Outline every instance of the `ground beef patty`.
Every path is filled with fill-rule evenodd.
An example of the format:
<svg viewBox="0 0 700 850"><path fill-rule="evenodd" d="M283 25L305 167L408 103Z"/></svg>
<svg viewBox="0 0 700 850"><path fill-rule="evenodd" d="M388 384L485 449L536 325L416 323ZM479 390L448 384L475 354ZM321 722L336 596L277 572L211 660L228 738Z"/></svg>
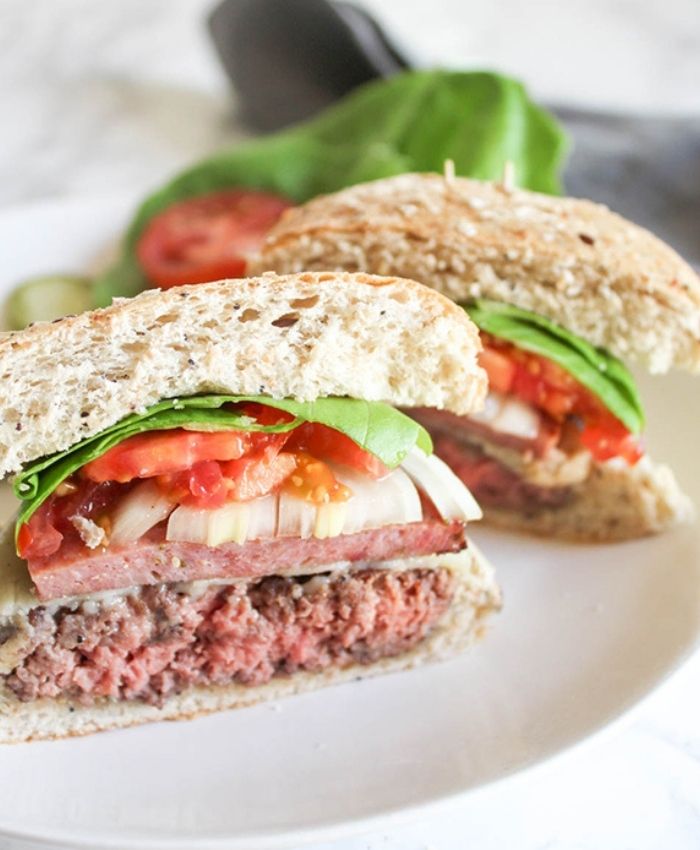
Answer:
<svg viewBox="0 0 700 850"><path fill-rule="evenodd" d="M209 585L200 594L171 585L149 587L106 603L84 602L75 609L64 607L52 612L40 606L29 613L27 649L14 670L3 678L7 686L22 702L44 697L67 696L88 704L96 698L137 699L155 705L191 685L238 683L258 685L269 681L273 676L370 662L406 651L423 639L448 608L454 591L454 579L449 569L400 571L366 569L357 572L293 578L272 577L229 585Z"/></svg>

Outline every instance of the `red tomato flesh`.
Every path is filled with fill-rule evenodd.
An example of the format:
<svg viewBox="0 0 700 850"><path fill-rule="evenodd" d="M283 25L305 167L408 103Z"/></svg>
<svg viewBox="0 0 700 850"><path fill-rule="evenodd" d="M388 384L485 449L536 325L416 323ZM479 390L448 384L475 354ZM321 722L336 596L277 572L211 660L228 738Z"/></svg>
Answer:
<svg viewBox="0 0 700 850"><path fill-rule="evenodd" d="M541 356L525 351L506 341L481 332L484 348L479 362L488 374L490 386L498 392L514 395L546 414L558 423L573 421L579 426L579 442L588 449L598 462L621 456L632 466L643 456L643 450L637 438L602 403L596 396L559 365Z"/></svg>
<svg viewBox="0 0 700 850"><path fill-rule="evenodd" d="M292 206L290 201L278 195L266 192L236 188L203 195L176 203L151 219L137 243L136 251L139 262L152 285L164 288L186 284L211 281L223 278L244 276L248 258L260 248L266 235L285 210Z"/></svg>
<svg viewBox="0 0 700 850"><path fill-rule="evenodd" d="M263 453L248 455L240 459L227 462L221 465L228 489L227 498L236 501L248 501L265 495L277 489L295 470L297 463L296 456L290 453L282 452L270 457L270 453Z"/></svg>
<svg viewBox="0 0 700 850"><path fill-rule="evenodd" d="M363 449L347 436L319 423L305 423L294 430L287 447L307 453L314 457L354 469L376 479L386 476L390 471L381 460Z"/></svg>
<svg viewBox="0 0 700 850"><path fill-rule="evenodd" d="M23 558L30 559L47 557L55 553L60 547L64 535L53 525L51 513L42 506L31 516L29 522L22 524L19 530L17 541L18 554Z"/></svg>
<svg viewBox="0 0 700 850"><path fill-rule="evenodd" d="M128 438L82 468L82 475L94 482L115 481L125 483L137 478L150 478L187 470L199 462L213 460L231 460L242 457L252 447L256 434L249 432L200 432L181 429L148 432Z"/></svg>
<svg viewBox="0 0 700 850"><path fill-rule="evenodd" d="M211 509L221 507L227 499L227 490L220 463L213 460L197 462L189 469L179 473L157 476L157 482L161 490L179 504L185 504L198 507Z"/></svg>
<svg viewBox="0 0 700 850"><path fill-rule="evenodd" d="M481 366L487 373L489 380L489 386L494 390L500 393L505 394L509 392L515 375L516 369L515 363L505 354L500 352L495 348L485 346L482 351L479 360Z"/></svg>
<svg viewBox="0 0 700 850"><path fill-rule="evenodd" d="M112 482L97 484L87 481L83 481L75 485L75 490L66 496L51 495L19 530L17 544L18 554L25 559L48 557L58 551L66 534L77 534L69 518L77 515L97 521L113 503L129 488Z"/></svg>

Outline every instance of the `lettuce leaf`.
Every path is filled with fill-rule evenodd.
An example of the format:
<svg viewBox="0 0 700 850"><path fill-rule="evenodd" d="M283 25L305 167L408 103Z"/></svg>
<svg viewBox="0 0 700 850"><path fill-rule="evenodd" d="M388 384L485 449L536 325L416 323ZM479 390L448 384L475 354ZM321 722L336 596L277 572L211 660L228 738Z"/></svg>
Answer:
<svg viewBox="0 0 700 850"><path fill-rule="evenodd" d="M514 343L519 347L550 359L568 372L602 401L605 406L634 434L640 433L644 426L644 414L640 398L633 378L623 363L603 349L595 347L544 316L504 303L481 298L472 304L465 305L465 310L481 330Z"/></svg>
<svg viewBox="0 0 700 850"><path fill-rule="evenodd" d="M415 444L428 454L433 451L429 434L414 420L385 403L338 397L321 398L311 402L301 402L290 399L275 399L265 396L206 395L164 400L139 413L133 414L96 435L85 439L66 450L38 460L26 466L15 478L13 484L15 495L23 502L16 523L16 531L54 491L59 484L84 465L102 455L111 448L131 436L148 431L187 427L202 430L218 431L229 430L276 432L288 431L305 421L321 423L343 433L390 468L397 467ZM260 425L239 411L224 406L242 402L258 402L290 413L294 418L292 422L276 425Z"/></svg>
<svg viewBox="0 0 700 850"><path fill-rule="evenodd" d="M506 159L514 162L517 183L525 188L556 194L561 190L558 174L567 146L567 139L553 116L530 101L521 83L494 73L433 70L409 72L363 86L315 118L284 131L226 149L192 166L142 202L125 236L120 259L95 284L96 305L108 305L114 296L133 296L148 285L135 254L135 245L149 220L176 201L233 186L243 186L281 193L301 203L319 194L333 192L350 185L410 171L442 171L445 159L453 159L457 174L484 179L500 178Z"/></svg>

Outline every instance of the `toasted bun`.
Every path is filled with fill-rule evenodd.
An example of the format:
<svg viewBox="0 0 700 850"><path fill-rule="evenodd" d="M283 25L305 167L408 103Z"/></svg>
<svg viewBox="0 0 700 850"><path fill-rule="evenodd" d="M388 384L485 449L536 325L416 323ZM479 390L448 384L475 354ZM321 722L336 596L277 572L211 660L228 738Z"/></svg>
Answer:
<svg viewBox="0 0 700 850"><path fill-rule="evenodd" d="M342 269L404 276L418 280L460 302L480 296L507 302L543 314L594 344L606 348L622 358L639 360L653 372L664 372L673 366L700 372L700 281L696 273L670 248L648 232L593 202L548 196L520 190L510 191L500 184L423 174L409 174L352 187L289 211L271 233L261 256L253 264L259 270Z"/></svg>
<svg viewBox="0 0 700 850"><path fill-rule="evenodd" d="M63 449L164 398L211 392L266 395L307 400L333 395L385 401L400 406L425 405L465 412L481 405L486 391L486 374L476 365L480 344L477 331L461 310L447 299L413 281L338 273L312 273L279 277L274 275L148 292L105 308L48 324L40 324L0 338L0 372L3 390L0 406L0 476L18 470L25 462Z"/></svg>
<svg viewBox="0 0 700 850"><path fill-rule="evenodd" d="M565 506L555 509L546 509L527 514L509 510L485 509L484 521L514 530L579 542L612 542L637 538L661 532L693 518L695 513L691 501L682 493L671 470L665 465L655 464L647 457L633 467L608 463L594 465L588 478L576 488L575 498Z"/></svg>
<svg viewBox="0 0 700 850"><path fill-rule="evenodd" d="M134 701L120 702L105 700L91 706L72 704L65 700L44 699L30 703L19 702L10 692L0 690L0 744L81 735L154 721L192 718L219 710L242 707L360 678L407 669L429 662L449 657L463 650L481 634L484 618L500 607L500 596L491 567L470 543L470 548L457 556L448 556L453 565L459 557L460 565L455 571L458 581L455 597L447 615L425 640L410 652L365 665L359 664L318 673L299 673L274 679L263 686L246 686L237 684L192 688L172 698L161 708Z"/></svg>

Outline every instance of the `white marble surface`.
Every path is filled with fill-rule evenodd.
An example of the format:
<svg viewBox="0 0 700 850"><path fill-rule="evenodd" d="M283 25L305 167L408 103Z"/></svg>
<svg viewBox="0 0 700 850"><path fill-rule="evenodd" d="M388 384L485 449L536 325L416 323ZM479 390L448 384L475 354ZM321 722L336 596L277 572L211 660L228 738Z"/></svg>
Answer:
<svg viewBox="0 0 700 850"><path fill-rule="evenodd" d="M225 82L209 50L200 17L210 4L201 0L123 0L112 4L84 0L1 0L0 5L0 206L51 196L93 195L153 186L173 170L238 134ZM323 845L324 850L445 850L515 848L522 850L696 850L700 842L700 658L696 658L636 712L629 725L535 772L489 789L417 821L368 836ZM700 16L697 0L657 2L586 0L522 3L512 0L476 5L453 0L431 3L428 22L425 3L407 0L372 0L371 4L422 57L504 69L526 78L535 93L550 100L610 108L625 105L649 111L700 113Z"/></svg>
<svg viewBox="0 0 700 850"><path fill-rule="evenodd" d="M493 0L479 3L462 0L439 0L430 4L416 0L365 0L365 4L390 24L397 36L427 64L496 68L524 79L537 97L551 103L594 107L606 110L680 114L700 111L700 9L697 0L529 0Z"/></svg>

